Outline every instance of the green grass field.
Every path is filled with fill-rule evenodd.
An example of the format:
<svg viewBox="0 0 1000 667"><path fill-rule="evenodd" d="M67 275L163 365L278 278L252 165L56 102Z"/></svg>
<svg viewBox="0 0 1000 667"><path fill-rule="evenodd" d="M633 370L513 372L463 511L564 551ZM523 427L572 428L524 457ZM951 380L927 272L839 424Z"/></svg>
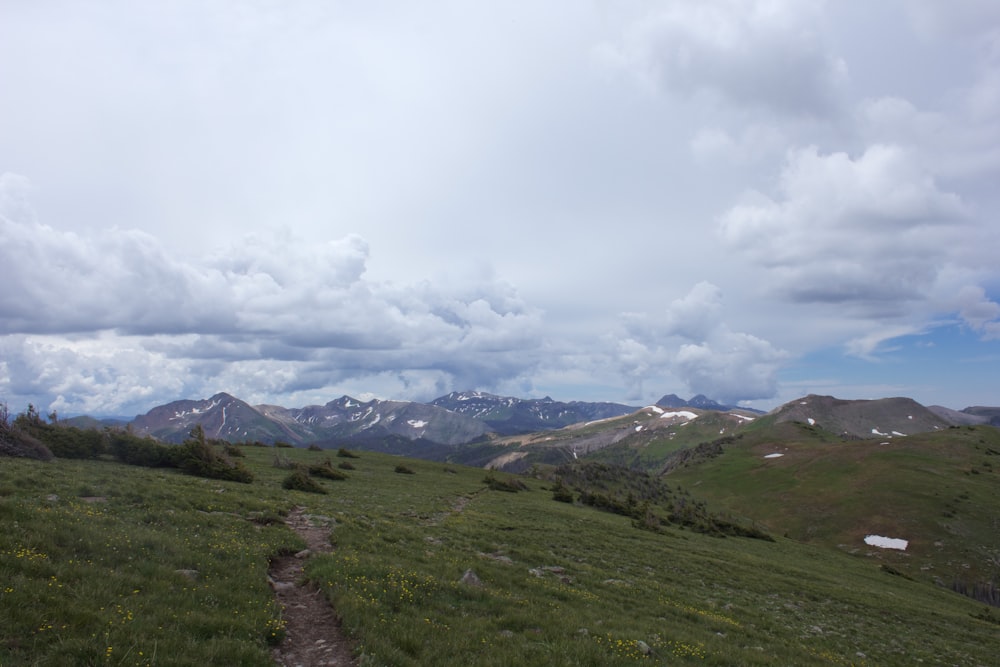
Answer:
<svg viewBox="0 0 1000 667"><path fill-rule="evenodd" d="M955 580L984 581L1000 577L1000 430L988 426L955 428L888 440L830 441L826 433L804 425L785 425L782 439L749 433L715 459L670 474L667 479L694 489L719 509L726 508L752 516L773 531L799 540L877 557L913 577L950 585ZM871 534L908 539L906 552L876 549L865 546L864 537ZM780 458L764 459L768 453L783 453Z"/></svg>
<svg viewBox="0 0 1000 667"><path fill-rule="evenodd" d="M277 519L295 505L334 520L332 553L310 559L306 573L332 601L363 665L832 665L995 664L1000 614L931 583L887 574L879 561L778 537L776 541L711 537L671 527L659 533L636 529L628 517L552 500L551 482L523 477L527 490L512 494L487 488L483 470L362 452L344 481L318 480L328 494L283 490L287 470L272 466L277 449L248 447L243 462L256 476L252 484L211 480L105 461L0 459L0 634L0 665L270 665L269 645L282 637L282 619L265 579L269 556L301 548L301 541ZM334 453L280 449L292 462L321 463ZM479 586L460 582L469 569L478 576ZM415 474L396 473L402 463Z"/></svg>

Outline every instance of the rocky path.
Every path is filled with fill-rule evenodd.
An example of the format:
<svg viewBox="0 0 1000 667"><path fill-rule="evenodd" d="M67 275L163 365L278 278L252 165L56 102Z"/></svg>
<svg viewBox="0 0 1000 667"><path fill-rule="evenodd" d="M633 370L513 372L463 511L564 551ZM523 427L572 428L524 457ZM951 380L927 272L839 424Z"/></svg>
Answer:
<svg viewBox="0 0 1000 667"><path fill-rule="evenodd" d="M310 555L332 551L329 536L331 528L330 521L307 515L302 508L295 508L284 521L307 542L307 549L297 554L278 557L271 563L269 577L277 599L283 607L286 637L272 652L275 662L280 667L356 666L350 644L343 634L335 613L321 590L303 581L303 566Z"/></svg>

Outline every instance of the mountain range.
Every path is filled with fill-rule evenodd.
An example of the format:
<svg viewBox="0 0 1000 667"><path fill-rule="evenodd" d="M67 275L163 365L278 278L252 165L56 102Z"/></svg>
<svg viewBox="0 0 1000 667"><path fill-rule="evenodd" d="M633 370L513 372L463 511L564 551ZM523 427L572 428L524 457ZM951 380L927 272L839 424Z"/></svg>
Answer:
<svg viewBox="0 0 1000 667"><path fill-rule="evenodd" d="M937 406L926 407L907 397L852 401L813 394L787 403L769 413L723 405L700 394L687 401L669 393L654 405L642 407L603 402L560 402L549 398L523 399L471 391L450 393L428 403L372 399L364 402L346 395L323 405L289 408L273 405L253 405L224 392L203 400L180 400L156 407L131 421L132 431L168 442L182 442L196 425L201 426L208 437L235 442L287 443L298 446L353 447L432 458L450 458L458 447L469 452L462 459L507 465L512 457L523 465L533 460L557 461L592 453L617 444L633 452L650 449L666 452L733 434L761 418L771 423L800 422L846 439L893 438L960 425L1000 422L1000 408L978 406L959 411Z"/></svg>

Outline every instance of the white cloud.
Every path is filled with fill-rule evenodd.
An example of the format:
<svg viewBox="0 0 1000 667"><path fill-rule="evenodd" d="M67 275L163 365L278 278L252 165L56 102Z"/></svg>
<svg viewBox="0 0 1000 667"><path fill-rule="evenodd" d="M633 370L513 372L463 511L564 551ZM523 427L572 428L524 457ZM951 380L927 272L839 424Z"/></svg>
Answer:
<svg viewBox="0 0 1000 667"><path fill-rule="evenodd" d="M728 247L766 270L771 289L791 301L837 303L865 310L875 305L884 312L901 307L904 301L920 299L934 284L941 265L961 260L971 241L962 237L972 231L966 206L956 194L942 190L910 152L893 145L873 145L855 159L844 153L821 154L815 147L791 151L781 176L777 201L759 192L750 193L746 202L730 208L720 219L719 234Z"/></svg>
<svg viewBox="0 0 1000 667"><path fill-rule="evenodd" d="M657 379L661 385L663 378L656 375L673 375L684 383L692 393L704 394L714 399L731 403L773 397L777 390L777 371L788 358L788 354L762 339L747 333L732 331L723 319L722 292L716 285L703 282L694 286L687 295L671 302L662 315L657 317L631 316L625 322L626 333L619 345L619 364L635 383L638 379Z"/></svg>
<svg viewBox="0 0 1000 667"><path fill-rule="evenodd" d="M671 2L634 24L627 32L618 48L621 61L651 83L686 95L704 91L717 95L727 102L786 113L825 116L837 111L848 76L846 63L826 50L821 30L823 2L758 0L749 3L738 0L717 0L709 2Z"/></svg>
<svg viewBox="0 0 1000 667"><path fill-rule="evenodd" d="M978 333L986 340L995 340L1000 339L1000 304L988 298L983 288L976 286L966 286L959 292L957 299L960 317L971 328Z"/></svg>
<svg viewBox="0 0 1000 667"><path fill-rule="evenodd" d="M22 209L6 204L18 198L7 195L0 223L0 261L10 273L0 297L0 316L7 363L0 396L51 395L57 408L95 409L88 396L103 402L102 410L119 410L149 397L189 389L211 392L248 381L259 396L327 387L349 378L373 378L389 373L402 380L392 385L413 391L426 389L427 379L446 390L493 386L529 372L538 363L540 312L526 305L513 286L501 281L436 285L377 283L364 278L369 246L359 235L319 243L283 232L270 239L252 235L201 262L194 253L182 259L170 258L154 237L132 230L108 230L87 236L11 219L6 213ZM25 186L22 180L7 178L2 193Z"/></svg>

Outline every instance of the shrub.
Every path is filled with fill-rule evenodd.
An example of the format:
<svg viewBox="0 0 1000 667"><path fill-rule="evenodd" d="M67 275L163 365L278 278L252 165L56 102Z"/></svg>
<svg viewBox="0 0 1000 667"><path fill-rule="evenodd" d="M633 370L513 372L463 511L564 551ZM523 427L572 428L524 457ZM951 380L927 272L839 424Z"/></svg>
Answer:
<svg viewBox="0 0 1000 667"><path fill-rule="evenodd" d="M180 460L180 447L161 444L150 438L140 437L128 431L112 431L109 435L109 449L113 456L120 461L127 464L148 467L176 467Z"/></svg>
<svg viewBox="0 0 1000 667"><path fill-rule="evenodd" d="M333 468L329 462L322 464L317 464L309 466L308 471L310 475L336 481L339 481L348 479L347 475L344 474Z"/></svg>
<svg viewBox="0 0 1000 667"><path fill-rule="evenodd" d="M552 497L555 501L567 503L573 503L574 499L572 491L561 482L559 479L552 488Z"/></svg>
<svg viewBox="0 0 1000 667"><path fill-rule="evenodd" d="M320 484L310 477L306 470L301 468L297 468L285 478L282 483L283 488L289 490L295 490L312 493L326 494L327 492Z"/></svg>
<svg viewBox="0 0 1000 667"><path fill-rule="evenodd" d="M253 474L239 463L232 461L223 455L218 454L205 440L203 429L199 426L195 426L189 438L181 447L179 467L185 473L201 477L247 483L253 482Z"/></svg>
<svg viewBox="0 0 1000 667"><path fill-rule="evenodd" d="M279 440L274 442L274 447L279 448L293 448L293 445L289 443L284 441Z"/></svg>
<svg viewBox="0 0 1000 667"><path fill-rule="evenodd" d="M315 444L310 444L307 449L310 451L318 452L323 451L322 447L320 445L313 443Z"/></svg>
<svg viewBox="0 0 1000 667"><path fill-rule="evenodd" d="M416 473L410 468L404 465L397 465L394 470L396 473L412 475Z"/></svg>
<svg viewBox="0 0 1000 667"><path fill-rule="evenodd" d="M491 470L485 477L483 481L490 489L499 491L515 493L519 491L523 491L528 489L527 485L522 481L514 477L509 477L505 480L497 479Z"/></svg>
<svg viewBox="0 0 1000 667"><path fill-rule="evenodd" d="M336 456L344 458L360 458L358 455L353 453L342 447L338 449Z"/></svg>
<svg viewBox="0 0 1000 667"><path fill-rule="evenodd" d="M38 439L22 431L10 422L8 409L6 404L0 404L0 455L29 458L45 461L53 459L53 453Z"/></svg>
<svg viewBox="0 0 1000 667"><path fill-rule="evenodd" d="M90 459L98 457L106 451L105 441L101 433L95 430L85 430L73 427L59 425L55 420L55 413L51 414L52 423L46 423L33 405L29 404L28 409L13 420L12 428L24 436L28 436L46 447L55 456L59 458Z"/></svg>
<svg viewBox="0 0 1000 667"><path fill-rule="evenodd" d="M338 464L338 468L345 470L355 470L355 466L348 461L343 461Z"/></svg>
<svg viewBox="0 0 1000 667"><path fill-rule="evenodd" d="M238 446L228 443L224 443L223 446L226 455L230 457L242 458L245 457L244 453Z"/></svg>

